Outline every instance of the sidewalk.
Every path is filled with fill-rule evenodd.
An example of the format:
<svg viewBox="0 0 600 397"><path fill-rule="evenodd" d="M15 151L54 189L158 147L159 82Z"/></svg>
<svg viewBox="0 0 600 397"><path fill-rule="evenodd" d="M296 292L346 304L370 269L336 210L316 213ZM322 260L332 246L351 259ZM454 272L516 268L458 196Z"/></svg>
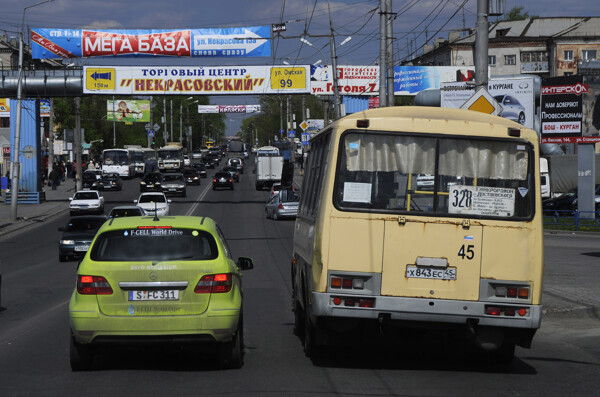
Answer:
<svg viewBox="0 0 600 397"><path fill-rule="evenodd" d="M19 203L17 210L17 221L10 221L11 211L11 205L4 202L4 196L0 197L0 239L32 225L36 224L68 210L68 199L73 196L75 189L75 183L74 179L68 179L59 185L56 190L52 190L51 187L44 186L43 190L46 196L46 200L39 204L23 204Z"/></svg>

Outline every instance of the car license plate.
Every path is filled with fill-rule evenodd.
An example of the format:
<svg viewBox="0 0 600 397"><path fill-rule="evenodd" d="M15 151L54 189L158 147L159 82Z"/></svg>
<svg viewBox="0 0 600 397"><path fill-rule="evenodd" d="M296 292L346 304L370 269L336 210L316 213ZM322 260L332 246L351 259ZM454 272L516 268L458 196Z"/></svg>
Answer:
<svg viewBox="0 0 600 397"><path fill-rule="evenodd" d="M456 268L445 268L445 269L425 267L421 267L410 265L408 265L406 269L406 277L409 278L435 279L444 280L456 280L457 275L456 272Z"/></svg>
<svg viewBox="0 0 600 397"><path fill-rule="evenodd" d="M76 246L74 247L74 251L84 252L89 250L89 245L84 245L82 246Z"/></svg>
<svg viewBox="0 0 600 397"><path fill-rule="evenodd" d="M176 191L176 189L174 188L170 188L169 191Z"/></svg>
<svg viewBox="0 0 600 397"><path fill-rule="evenodd" d="M135 291L129 291L129 301L149 301L172 300L179 300L179 290L155 290L145 291L137 290Z"/></svg>

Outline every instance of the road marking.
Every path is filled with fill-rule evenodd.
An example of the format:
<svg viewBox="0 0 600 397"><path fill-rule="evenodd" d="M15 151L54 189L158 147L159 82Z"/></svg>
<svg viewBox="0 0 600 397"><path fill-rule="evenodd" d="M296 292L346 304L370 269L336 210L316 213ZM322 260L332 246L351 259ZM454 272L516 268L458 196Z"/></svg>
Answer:
<svg viewBox="0 0 600 397"><path fill-rule="evenodd" d="M197 208L208 192L210 187L211 187L211 184L207 184L206 188L203 191L195 202L186 213L186 216L191 216Z"/></svg>

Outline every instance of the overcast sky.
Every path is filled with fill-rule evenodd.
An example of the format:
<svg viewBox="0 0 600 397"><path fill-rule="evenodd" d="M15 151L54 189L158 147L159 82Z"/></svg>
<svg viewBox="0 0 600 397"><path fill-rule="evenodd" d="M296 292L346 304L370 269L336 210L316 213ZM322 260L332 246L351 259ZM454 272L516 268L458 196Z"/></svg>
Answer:
<svg viewBox="0 0 600 397"><path fill-rule="evenodd" d="M97 28L134 29L205 28L255 26L282 22L287 22L287 30L281 36L299 36L305 31L312 35L329 34L329 5L337 44L349 36L353 39L337 50L338 64L369 65L377 62L379 47L379 15L372 11L380 5L376 0L308 0L136 0L56 0L26 10L25 27L72 28L93 27ZM462 9L463 0L392 0L393 11L399 14L394 22L395 59L404 59L423 45L426 39L439 37L447 39L450 30L475 27L477 0L468 0ZM280 39L273 42L274 58L258 58L205 60L196 58L184 60L186 64L263 65L283 62L309 64L329 55L328 38L309 38L322 52L302 44L298 38ZM528 14L542 17L565 16L600 16L600 2L596 0L580 0L576 2L561 0L527 1L506 0L505 11L524 4ZM20 28L24 8L42 0L0 0L0 33L15 37ZM243 104L256 103L256 97L211 97L211 103ZM242 116L233 115L228 125L229 133L234 134ZM180 60L168 59L168 64L177 65Z"/></svg>

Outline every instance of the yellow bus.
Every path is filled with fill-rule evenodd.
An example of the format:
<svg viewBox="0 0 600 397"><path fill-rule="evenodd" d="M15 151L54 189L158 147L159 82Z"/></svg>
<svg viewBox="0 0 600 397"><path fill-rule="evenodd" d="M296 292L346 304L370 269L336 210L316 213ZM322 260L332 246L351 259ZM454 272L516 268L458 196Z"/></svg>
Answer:
<svg viewBox="0 0 600 397"><path fill-rule="evenodd" d="M214 147L214 141L206 141L205 146L209 149L213 147Z"/></svg>
<svg viewBox="0 0 600 397"><path fill-rule="evenodd" d="M512 360L516 346L529 348L536 330L540 327L542 311L543 236L539 176L539 154L537 133L509 120L473 111L424 107L391 107L360 112L334 122L311 139L298 216L295 224L292 265L293 306L295 317L294 331L303 339L305 353L310 356L339 341L358 341L358 335L378 337L380 332L394 335L413 327L433 328L460 338L473 351L503 362Z"/></svg>

